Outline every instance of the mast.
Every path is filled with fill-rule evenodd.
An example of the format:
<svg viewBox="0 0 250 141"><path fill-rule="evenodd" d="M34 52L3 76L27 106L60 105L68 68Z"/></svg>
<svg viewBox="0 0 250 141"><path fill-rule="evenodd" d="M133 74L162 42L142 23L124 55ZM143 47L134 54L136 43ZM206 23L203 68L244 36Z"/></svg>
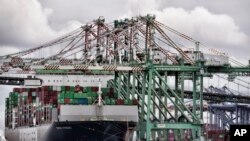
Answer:
<svg viewBox="0 0 250 141"><path fill-rule="evenodd" d="M98 96L96 110L96 115L98 120L102 120L102 115L103 101L101 95L102 94L101 87L101 82L99 81Z"/></svg>
<svg viewBox="0 0 250 141"><path fill-rule="evenodd" d="M100 108L103 104L102 98L101 95L102 94L101 87L101 82L99 81L98 94L98 105Z"/></svg>

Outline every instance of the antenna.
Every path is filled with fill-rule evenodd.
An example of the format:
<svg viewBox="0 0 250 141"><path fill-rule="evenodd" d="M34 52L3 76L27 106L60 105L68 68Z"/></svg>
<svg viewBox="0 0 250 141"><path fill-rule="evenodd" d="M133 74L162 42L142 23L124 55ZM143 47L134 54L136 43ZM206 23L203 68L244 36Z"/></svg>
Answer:
<svg viewBox="0 0 250 141"><path fill-rule="evenodd" d="M102 94L101 87L101 82L99 80L99 84L98 95L98 106L102 106L103 104L101 94Z"/></svg>

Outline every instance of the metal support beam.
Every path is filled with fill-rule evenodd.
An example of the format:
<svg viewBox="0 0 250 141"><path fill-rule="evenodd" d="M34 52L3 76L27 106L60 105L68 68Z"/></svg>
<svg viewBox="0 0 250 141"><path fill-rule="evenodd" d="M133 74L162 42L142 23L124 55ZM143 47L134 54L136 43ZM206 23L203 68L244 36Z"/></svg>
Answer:
<svg viewBox="0 0 250 141"><path fill-rule="evenodd" d="M152 105L151 101L152 85L153 85L152 81L153 83L152 78L153 72L152 68L149 68L149 76L148 80L149 84L147 87L148 87L147 94L147 105L148 103L147 110L147 116L146 123L147 121L146 130L146 140L149 141L150 141L151 130L151 126L150 126L151 124L150 117L151 103Z"/></svg>

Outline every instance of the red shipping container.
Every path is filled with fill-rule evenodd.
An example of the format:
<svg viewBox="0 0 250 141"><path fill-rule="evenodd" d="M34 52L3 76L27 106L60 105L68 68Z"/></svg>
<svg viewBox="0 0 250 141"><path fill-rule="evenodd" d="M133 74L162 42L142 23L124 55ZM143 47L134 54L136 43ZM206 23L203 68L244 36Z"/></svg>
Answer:
<svg viewBox="0 0 250 141"><path fill-rule="evenodd" d="M57 104L57 98L52 97L49 101L50 104Z"/></svg>
<svg viewBox="0 0 250 141"><path fill-rule="evenodd" d="M42 97L42 92L39 91L38 94L39 99L43 98Z"/></svg>
<svg viewBox="0 0 250 141"><path fill-rule="evenodd" d="M28 97L27 102L28 104L32 103L32 97Z"/></svg>
<svg viewBox="0 0 250 141"><path fill-rule="evenodd" d="M97 87L91 87L91 90L94 92L98 92L99 88Z"/></svg>
<svg viewBox="0 0 250 141"><path fill-rule="evenodd" d="M65 98L64 101L65 104L70 104L70 98Z"/></svg>
<svg viewBox="0 0 250 141"><path fill-rule="evenodd" d="M32 97L32 92L29 91L28 93L28 97Z"/></svg>
<svg viewBox="0 0 250 141"><path fill-rule="evenodd" d="M70 86L65 86L66 91L70 91Z"/></svg>
<svg viewBox="0 0 250 141"><path fill-rule="evenodd" d="M46 90L43 90L42 92L43 96L44 94L48 94L50 92Z"/></svg>
<svg viewBox="0 0 250 141"><path fill-rule="evenodd" d="M117 105L124 105L124 100L122 99L117 99L116 102Z"/></svg>
<svg viewBox="0 0 250 141"><path fill-rule="evenodd" d="M13 91L16 92L20 93L21 91L21 89L19 88L14 88Z"/></svg>
<svg viewBox="0 0 250 141"><path fill-rule="evenodd" d="M81 93L84 89L83 87L80 87L80 88Z"/></svg>
<svg viewBox="0 0 250 141"><path fill-rule="evenodd" d="M28 90L26 88L22 88L21 87L20 92L26 92Z"/></svg>
<svg viewBox="0 0 250 141"><path fill-rule="evenodd" d="M175 140L174 133L172 132L168 134L168 140L170 141L174 141Z"/></svg>
<svg viewBox="0 0 250 141"><path fill-rule="evenodd" d="M42 91L48 91L49 90L49 86L43 86L42 89Z"/></svg>
<svg viewBox="0 0 250 141"><path fill-rule="evenodd" d="M81 87L78 85L76 85L75 88L75 92L77 92L81 91Z"/></svg>
<svg viewBox="0 0 250 141"><path fill-rule="evenodd" d="M47 95L46 92L44 96L46 97L50 97L52 95L52 91L48 91Z"/></svg>
<svg viewBox="0 0 250 141"><path fill-rule="evenodd" d="M52 91L53 96L57 96L59 92L57 91Z"/></svg>
<svg viewBox="0 0 250 141"><path fill-rule="evenodd" d="M139 103L137 99L133 99L132 102L133 105L138 105Z"/></svg>
<svg viewBox="0 0 250 141"><path fill-rule="evenodd" d="M51 96L55 95L56 91L50 91L49 94L49 96Z"/></svg>
<svg viewBox="0 0 250 141"><path fill-rule="evenodd" d="M35 92L36 90L36 88L30 88L31 93L32 92Z"/></svg>
<svg viewBox="0 0 250 141"><path fill-rule="evenodd" d="M38 92L42 91L42 89L43 88L39 87L37 88L36 89L37 93Z"/></svg>

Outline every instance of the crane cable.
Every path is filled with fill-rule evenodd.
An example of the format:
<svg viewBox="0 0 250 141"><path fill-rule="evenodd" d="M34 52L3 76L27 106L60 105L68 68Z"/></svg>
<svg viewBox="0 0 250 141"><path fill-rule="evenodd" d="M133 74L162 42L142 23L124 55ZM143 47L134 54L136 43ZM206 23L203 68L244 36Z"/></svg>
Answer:
<svg viewBox="0 0 250 141"><path fill-rule="evenodd" d="M194 43L196 42L200 42L199 41L192 38L191 37L179 32L180 31L174 30L174 29L170 27L165 25L162 23L158 21L154 21L157 23L162 27L173 33L178 35L183 38L188 40ZM221 55L224 53L219 53L221 52L212 48L207 47L205 44L201 43L199 44L208 49L208 51L218 55L220 54ZM230 60L234 63L243 67L244 65L245 67L245 65L234 59L228 56Z"/></svg>

